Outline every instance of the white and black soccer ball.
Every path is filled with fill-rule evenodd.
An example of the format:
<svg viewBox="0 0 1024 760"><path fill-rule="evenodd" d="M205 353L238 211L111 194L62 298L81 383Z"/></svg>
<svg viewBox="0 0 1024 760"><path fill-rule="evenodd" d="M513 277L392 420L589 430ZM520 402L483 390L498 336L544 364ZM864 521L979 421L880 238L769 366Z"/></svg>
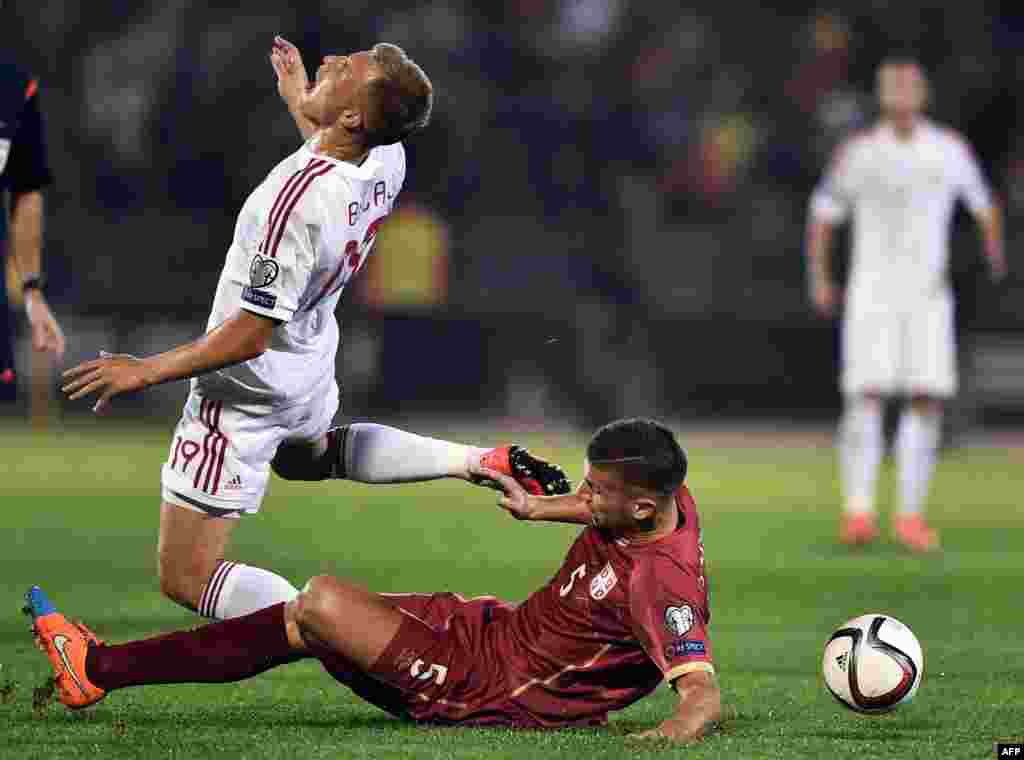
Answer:
<svg viewBox="0 0 1024 760"><path fill-rule="evenodd" d="M866 614L850 620L834 632L825 644L822 668L825 684L830 693L844 706L860 713L873 714L888 712L911 700L918 690L923 674L923 655L920 643L912 631L896 619L884 614Z"/></svg>

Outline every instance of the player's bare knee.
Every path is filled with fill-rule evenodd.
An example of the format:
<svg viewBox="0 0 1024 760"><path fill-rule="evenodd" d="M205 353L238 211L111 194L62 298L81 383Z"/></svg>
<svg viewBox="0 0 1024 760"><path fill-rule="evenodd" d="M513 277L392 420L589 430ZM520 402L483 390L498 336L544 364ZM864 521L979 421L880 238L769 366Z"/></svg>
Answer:
<svg viewBox="0 0 1024 760"><path fill-rule="evenodd" d="M296 599L295 618L301 628L315 631L335 617L342 613L347 599L357 593L356 589L343 581L328 575L321 575L311 578Z"/></svg>
<svg viewBox="0 0 1024 760"><path fill-rule="evenodd" d="M319 575L310 579L296 598L294 612L296 622L303 628L314 626L320 620L327 616L331 603L332 590L331 586L334 579L326 575Z"/></svg>

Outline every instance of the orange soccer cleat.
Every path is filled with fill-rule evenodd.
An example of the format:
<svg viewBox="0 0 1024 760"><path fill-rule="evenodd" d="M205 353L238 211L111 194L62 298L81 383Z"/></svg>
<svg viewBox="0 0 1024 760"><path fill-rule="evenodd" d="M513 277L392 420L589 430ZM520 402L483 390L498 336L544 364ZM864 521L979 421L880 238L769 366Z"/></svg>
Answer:
<svg viewBox="0 0 1024 760"><path fill-rule="evenodd" d="M870 512L852 513L844 512L840 523L840 540L843 544L852 546L869 544L877 538L879 533L875 514Z"/></svg>
<svg viewBox="0 0 1024 760"><path fill-rule="evenodd" d="M556 495L567 494L571 489L564 472L560 467L533 456L520 446L513 445L493 449L482 455L480 463L483 467L510 476L520 483L527 492L534 495ZM483 485L494 485L485 479L479 478L473 481Z"/></svg>
<svg viewBox="0 0 1024 760"><path fill-rule="evenodd" d="M921 514L911 514L897 517L894 523L894 536L896 540L910 550L917 552L931 552L940 549L939 538L937 532L929 527Z"/></svg>
<svg viewBox="0 0 1024 760"><path fill-rule="evenodd" d="M27 592L24 612L33 618L32 628L38 647L47 655L54 673L54 684L60 701L69 709L81 709L102 700L107 694L104 690L91 683L86 675L85 661L89 647L102 644L93 632L81 623L73 623L57 611L44 592L36 585Z"/></svg>

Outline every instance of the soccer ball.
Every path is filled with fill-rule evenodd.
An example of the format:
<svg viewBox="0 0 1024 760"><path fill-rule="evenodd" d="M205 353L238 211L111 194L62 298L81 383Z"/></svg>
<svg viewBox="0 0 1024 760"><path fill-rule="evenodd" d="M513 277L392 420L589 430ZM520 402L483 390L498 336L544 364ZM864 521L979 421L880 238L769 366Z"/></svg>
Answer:
<svg viewBox="0 0 1024 760"><path fill-rule="evenodd" d="M881 614L866 614L850 620L834 632L825 644L822 667L825 684L830 693L844 706L860 713L877 714L890 711L913 698L919 687L923 673L923 654L919 641L909 628L894 618Z"/></svg>

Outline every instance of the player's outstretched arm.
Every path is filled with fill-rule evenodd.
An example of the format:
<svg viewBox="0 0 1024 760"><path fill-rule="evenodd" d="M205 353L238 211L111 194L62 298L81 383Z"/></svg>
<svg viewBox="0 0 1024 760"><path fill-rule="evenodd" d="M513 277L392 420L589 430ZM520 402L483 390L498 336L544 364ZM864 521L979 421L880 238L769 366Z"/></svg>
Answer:
<svg viewBox="0 0 1024 760"><path fill-rule="evenodd" d="M278 79L278 90L304 139L308 140L317 130L314 123L301 114L300 105L308 90L309 82L301 54L295 45L282 37L276 35L270 55L270 61Z"/></svg>
<svg viewBox="0 0 1024 760"><path fill-rule="evenodd" d="M163 353L143 358L123 354L113 355L102 352L100 358L80 364L64 373L66 383L62 389L71 401L91 395L99 396L93 410L98 413L106 411L111 398L122 393L141 390L150 386L204 374L253 359L266 351L277 323L272 319L258 315L243 309L210 332L196 340Z"/></svg>
<svg viewBox="0 0 1024 760"><path fill-rule="evenodd" d="M478 466L472 469L472 475L492 481L501 487L502 493L498 501L498 505L518 520L542 521L589 525L593 524L593 516L588 504L575 493L553 496L539 496L530 494L514 479L502 473Z"/></svg>
<svg viewBox="0 0 1024 760"><path fill-rule="evenodd" d="M721 718L721 702L720 691L714 674L704 671L694 671L678 677L673 683L679 697L676 714L653 729L644 732L630 735L635 739L667 739L681 743L692 743L702 740L708 729Z"/></svg>

